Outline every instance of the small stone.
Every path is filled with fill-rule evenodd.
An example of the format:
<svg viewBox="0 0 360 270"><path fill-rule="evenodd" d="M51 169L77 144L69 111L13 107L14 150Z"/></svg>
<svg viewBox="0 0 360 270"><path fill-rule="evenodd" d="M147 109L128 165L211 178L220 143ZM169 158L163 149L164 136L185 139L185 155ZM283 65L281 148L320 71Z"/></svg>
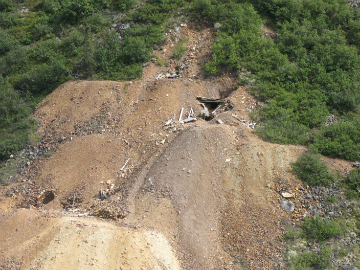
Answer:
<svg viewBox="0 0 360 270"><path fill-rule="evenodd" d="M287 198L294 198L294 195L290 193L286 192L282 192L284 193L281 193L282 197Z"/></svg>
<svg viewBox="0 0 360 270"><path fill-rule="evenodd" d="M313 197L309 194L306 194L306 197L305 198L309 200L313 199L311 198Z"/></svg>
<svg viewBox="0 0 360 270"><path fill-rule="evenodd" d="M291 202L280 200L279 202L284 209L285 211L289 213L294 211L295 207L295 205Z"/></svg>
<svg viewBox="0 0 360 270"><path fill-rule="evenodd" d="M223 124L225 123L221 120L219 119L217 120L218 124Z"/></svg>

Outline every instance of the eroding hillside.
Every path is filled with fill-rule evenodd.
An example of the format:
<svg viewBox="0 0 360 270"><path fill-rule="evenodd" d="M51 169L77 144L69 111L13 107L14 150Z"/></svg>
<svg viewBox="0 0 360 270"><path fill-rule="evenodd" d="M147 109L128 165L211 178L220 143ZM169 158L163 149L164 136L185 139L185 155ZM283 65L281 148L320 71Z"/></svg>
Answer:
<svg viewBox="0 0 360 270"><path fill-rule="evenodd" d="M178 34L188 38L186 55L179 60L171 59L172 49L180 39L169 34L166 46L154 52L158 56L145 67L142 79L130 82L100 81L70 81L60 86L40 103L34 115L41 123L39 131L43 141L29 149L24 156L31 157L23 171L17 178L18 183L1 190L0 219L0 268L9 269L218 269L284 269L280 240L286 220L297 220L306 209L294 198L295 211L288 215L279 204L280 191L290 190L300 198L305 197L305 191L298 188L300 183L290 172L290 162L294 162L305 151L305 147L285 146L261 141L253 131L249 113L258 105L244 87L237 87L231 74L209 79L202 74L201 65L208 54L213 36L213 30L194 31L192 25L181 24ZM196 98L198 96L229 101L232 110L221 111L212 119L204 120L199 116L204 108ZM196 122L180 123L179 118L182 107L184 120L192 109L197 117ZM329 160L334 169L345 170L350 165L343 161ZM167 65L156 64L160 59L166 59Z"/></svg>

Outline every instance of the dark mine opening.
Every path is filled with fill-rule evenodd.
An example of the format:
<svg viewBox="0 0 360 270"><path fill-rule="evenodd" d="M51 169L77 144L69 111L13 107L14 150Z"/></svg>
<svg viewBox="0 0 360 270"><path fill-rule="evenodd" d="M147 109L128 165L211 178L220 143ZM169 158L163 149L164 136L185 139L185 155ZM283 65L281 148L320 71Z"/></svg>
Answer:
<svg viewBox="0 0 360 270"><path fill-rule="evenodd" d="M52 201L53 199L54 201L55 195L53 191L46 191L44 195L44 197L42 203L45 204L46 204Z"/></svg>
<svg viewBox="0 0 360 270"><path fill-rule="evenodd" d="M201 117L207 121L211 121L214 117L223 112L231 110L234 107L230 100L220 99L216 99L201 97L198 96L196 99L201 102L202 107L203 105L203 109L201 112L200 117Z"/></svg>

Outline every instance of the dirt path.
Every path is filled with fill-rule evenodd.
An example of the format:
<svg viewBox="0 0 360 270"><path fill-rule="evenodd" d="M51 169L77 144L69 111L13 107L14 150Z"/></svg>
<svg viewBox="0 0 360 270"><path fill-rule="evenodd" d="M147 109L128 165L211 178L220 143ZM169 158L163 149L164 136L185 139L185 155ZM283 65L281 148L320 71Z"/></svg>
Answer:
<svg viewBox="0 0 360 270"><path fill-rule="evenodd" d="M23 174L18 177L19 182L1 190L0 213L0 269L271 269L284 269L279 238L283 231L283 221L303 214L300 203L290 217L278 204L279 190L296 190L299 183L290 172L290 162L295 161L306 148L272 144L259 140L253 130L247 126L250 122L249 112L257 105L244 87L234 88L235 80L231 74L206 79L203 75L200 67L209 54L214 34L210 29L195 32L190 25L181 28L179 34L188 38L187 53L181 60L171 60L172 46L179 40L169 34L165 49L153 52L161 59L166 59L168 64L161 66L151 62L144 70L143 78L135 82L89 81L68 82L58 88L41 103L34 114L42 124L39 130L43 137L42 142L28 153L42 151L42 156L31 159ZM191 107L198 117L203 108L197 100L197 96L228 99L233 107L231 111L221 113L209 122L204 120L183 124L178 121L181 107L186 118ZM178 66L184 66L179 77L155 79L162 74L174 74ZM342 161L328 160L334 169L349 168L348 164ZM99 199L99 190L105 194L106 200ZM166 126L175 113L176 122Z"/></svg>

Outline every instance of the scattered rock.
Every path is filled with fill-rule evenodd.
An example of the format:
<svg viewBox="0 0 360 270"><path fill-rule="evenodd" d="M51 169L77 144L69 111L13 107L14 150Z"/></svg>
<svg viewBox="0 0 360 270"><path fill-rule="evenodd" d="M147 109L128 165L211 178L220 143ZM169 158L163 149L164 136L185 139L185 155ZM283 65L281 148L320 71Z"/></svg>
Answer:
<svg viewBox="0 0 360 270"><path fill-rule="evenodd" d="M294 198L294 195L290 193L286 192L282 192L284 193L281 193L282 197L287 198Z"/></svg>
<svg viewBox="0 0 360 270"><path fill-rule="evenodd" d="M295 207L294 203L286 201L280 200L279 202L284 209L285 211L289 213L294 211Z"/></svg>
<svg viewBox="0 0 360 270"><path fill-rule="evenodd" d="M339 268L339 270L359 270L357 267L349 265L341 265Z"/></svg>

